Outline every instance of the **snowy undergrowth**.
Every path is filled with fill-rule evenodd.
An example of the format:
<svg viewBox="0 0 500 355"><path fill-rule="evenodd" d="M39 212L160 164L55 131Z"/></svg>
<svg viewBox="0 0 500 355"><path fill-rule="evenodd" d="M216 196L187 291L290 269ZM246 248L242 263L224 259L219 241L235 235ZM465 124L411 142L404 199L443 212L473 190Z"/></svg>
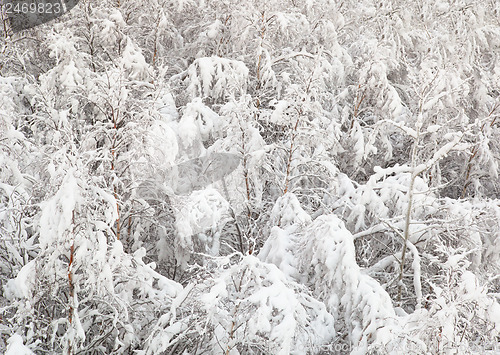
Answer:
<svg viewBox="0 0 500 355"><path fill-rule="evenodd" d="M55 21L12 36L0 31L0 285L0 351L97 354L168 353L177 354L362 353L399 354L495 353L499 351L500 237L499 220L500 58L499 4L495 1L313 1L111 1L88 0Z"/></svg>
<svg viewBox="0 0 500 355"><path fill-rule="evenodd" d="M161 318L147 344L146 354L157 354L180 343L185 347L186 343L202 352L209 352L215 354L258 354L262 353L285 354L301 354L310 349L320 350L335 335L330 331L334 324L334 318L326 309L323 303L313 298L305 287L290 280L273 264L265 263L253 256L249 255L242 258L232 265L229 258L213 261L219 264L207 280L200 279L198 283L187 287L175 308ZM185 313L190 314L189 321L181 315Z"/></svg>
<svg viewBox="0 0 500 355"><path fill-rule="evenodd" d="M146 252L140 250L133 255L126 254L120 241L114 239L110 226L116 221L116 202L113 197L103 190L88 187L75 168L69 170L55 196L44 204L40 221L39 254L23 267L15 279L9 281L4 288L4 295L13 303L7 308L16 307L10 322L15 332L25 332L32 349L42 351L46 349L67 352L97 350L102 352L121 351L140 341L148 326L147 317L159 308L166 307L183 287L155 272L154 265L146 265L142 260ZM47 302L54 302L52 311L47 313ZM112 343L107 336L110 332L116 335ZM38 333L38 329L43 329L43 333Z"/></svg>

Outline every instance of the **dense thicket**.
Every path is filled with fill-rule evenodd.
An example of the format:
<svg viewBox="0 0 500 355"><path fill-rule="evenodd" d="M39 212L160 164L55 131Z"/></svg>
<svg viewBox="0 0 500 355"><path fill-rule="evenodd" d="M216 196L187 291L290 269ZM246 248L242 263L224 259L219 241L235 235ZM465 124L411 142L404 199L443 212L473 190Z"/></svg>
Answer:
<svg viewBox="0 0 500 355"><path fill-rule="evenodd" d="M280 1L146 0L84 1L57 21L14 35L0 31L0 350L10 354L33 353L98 354L400 354L497 353L500 349L500 142L500 3L494 0Z"/></svg>

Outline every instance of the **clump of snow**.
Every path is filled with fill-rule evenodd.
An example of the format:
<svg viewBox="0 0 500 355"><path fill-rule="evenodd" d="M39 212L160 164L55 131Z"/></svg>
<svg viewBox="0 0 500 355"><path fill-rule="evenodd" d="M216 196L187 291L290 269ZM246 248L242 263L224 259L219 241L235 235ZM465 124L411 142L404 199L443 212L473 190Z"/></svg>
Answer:
<svg viewBox="0 0 500 355"><path fill-rule="evenodd" d="M31 298L31 291L35 283L36 271L35 266L35 262L36 261L32 260L21 269L18 273L15 279L9 280L4 287L4 293L5 297L9 300L13 300L15 298L24 298L28 299Z"/></svg>
<svg viewBox="0 0 500 355"><path fill-rule="evenodd" d="M123 52L122 59L122 65L125 70L127 75L130 80L142 80L146 79L148 75L148 71L149 67L142 53L141 49L134 44L130 38L127 38L127 42Z"/></svg>
<svg viewBox="0 0 500 355"><path fill-rule="evenodd" d="M290 104L287 100L281 100L274 103L274 109L269 119L269 121L273 123L285 125L290 123L290 119L286 114L286 110L289 108Z"/></svg>
<svg viewBox="0 0 500 355"><path fill-rule="evenodd" d="M157 100L154 103L154 107L160 114L164 122L168 122L175 121L179 116L175 102L174 98L171 92L166 90L162 90L158 96Z"/></svg>
<svg viewBox="0 0 500 355"><path fill-rule="evenodd" d="M242 95L246 93L247 80L249 71L244 62L218 57L203 57L195 60L188 69L189 81L188 91L195 97L199 96L206 97L210 97L216 99L227 97L233 95Z"/></svg>
<svg viewBox="0 0 500 355"><path fill-rule="evenodd" d="M356 262L353 236L345 227L342 221L334 215L318 217L304 232L304 238L300 244L301 262L301 270L306 275L310 275L310 282L313 286L314 293L321 300L325 302L330 312L338 317L343 317L350 332L350 339L354 347L351 354L363 354L367 352L370 346L385 342L391 338L390 333L396 333L396 316L391 299L387 293L378 282L362 272Z"/></svg>
<svg viewBox="0 0 500 355"><path fill-rule="evenodd" d="M298 269L298 262L294 254L296 243L296 236L276 226L271 229L270 235L259 252L258 256L260 260L276 265L285 275L297 280L299 276Z"/></svg>
<svg viewBox="0 0 500 355"><path fill-rule="evenodd" d="M29 348L25 346L23 342L23 338L18 334L13 334L7 341L7 348L5 354L6 355L34 355L34 351L33 353Z"/></svg>
<svg viewBox="0 0 500 355"><path fill-rule="evenodd" d="M194 191L183 203L183 205L177 213L176 224L176 243L175 247L178 257L178 263L183 266L186 266L194 247L192 236L210 229L213 234L219 231L221 221L229 217L229 204L220 194L217 190L208 188L200 191ZM213 239L213 243L218 243L218 239ZM219 249L216 245L214 251ZM210 246L211 250L215 246Z"/></svg>
<svg viewBox="0 0 500 355"><path fill-rule="evenodd" d="M65 232L72 229L71 226L73 223L73 214L78 203L82 203L82 198L79 193L80 189L75 177L76 171L73 169L67 173L59 190L54 197L43 206L43 213L40 220L40 245L42 249L48 249L49 245L55 243L62 237Z"/></svg>
<svg viewBox="0 0 500 355"><path fill-rule="evenodd" d="M311 222L311 218L302 208L296 196L292 193L288 193L277 199L275 204L271 212L271 220L274 225L279 226L284 229L290 228L294 229L296 225L306 225Z"/></svg>

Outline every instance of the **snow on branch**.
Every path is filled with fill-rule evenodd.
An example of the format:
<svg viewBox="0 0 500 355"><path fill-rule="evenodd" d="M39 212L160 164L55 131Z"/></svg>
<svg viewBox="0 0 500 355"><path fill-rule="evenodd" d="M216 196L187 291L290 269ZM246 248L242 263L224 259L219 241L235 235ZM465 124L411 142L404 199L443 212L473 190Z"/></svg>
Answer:
<svg viewBox="0 0 500 355"><path fill-rule="evenodd" d="M342 221L334 215L318 217L304 232L304 241L302 242L301 259L302 272L309 277L309 281L313 287L315 295L325 302L330 312L339 317L344 317L345 325L349 330L350 340L354 347L352 354L366 354L371 345L388 342L395 331L395 314L391 299L377 281L362 272L355 259L355 249L352 235L345 227Z"/></svg>
<svg viewBox="0 0 500 355"><path fill-rule="evenodd" d="M192 314L191 319L177 318L171 312L163 316L148 340L145 352L148 355L157 354L170 348L180 342L195 341L200 352L206 352L212 354L242 354L251 353L260 349L266 353L283 355L290 354L303 354L310 349L319 348L334 337L334 317L326 311L324 304L311 297L305 287L289 280L275 265L266 263L251 255L247 255L234 265L224 265L225 257L214 261L223 263L213 270L213 276L199 282L178 298L183 302L177 306L176 315Z"/></svg>
<svg viewBox="0 0 500 355"><path fill-rule="evenodd" d="M246 93L246 89L249 70L243 62L219 57L203 57L195 60L189 67L187 71L189 78L188 92L194 97L200 96L204 97L208 97L216 100L232 96L239 96Z"/></svg>

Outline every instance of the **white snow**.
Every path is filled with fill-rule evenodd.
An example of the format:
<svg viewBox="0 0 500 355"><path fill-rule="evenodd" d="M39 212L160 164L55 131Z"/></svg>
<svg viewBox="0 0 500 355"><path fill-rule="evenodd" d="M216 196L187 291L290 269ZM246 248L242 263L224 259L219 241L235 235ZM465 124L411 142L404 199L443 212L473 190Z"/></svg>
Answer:
<svg viewBox="0 0 500 355"><path fill-rule="evenodd" d="M27 347L23 344L23 338L19 335L17 334L13 334L7 341L7 348L5 354L6 355L33 355L34 353Z"/></svg>

